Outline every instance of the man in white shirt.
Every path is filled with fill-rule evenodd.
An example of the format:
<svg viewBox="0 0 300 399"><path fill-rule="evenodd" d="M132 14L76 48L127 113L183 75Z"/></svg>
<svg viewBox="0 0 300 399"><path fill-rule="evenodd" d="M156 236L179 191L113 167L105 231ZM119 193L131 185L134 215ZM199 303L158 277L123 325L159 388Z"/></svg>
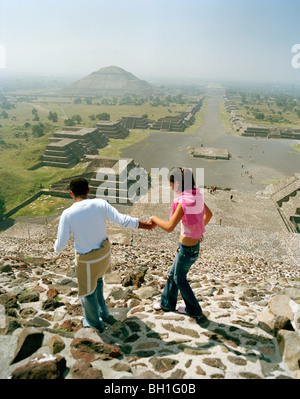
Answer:
<svg viewBox="0 0 300 399"><path fill-rule="evenodd" d="M106 223L106 219L127 228L141 228L151 230L156 226L151 222L140 222L138 218L134 218L120 213L106 201L98 198L92 199L88 199L89 189L88 182L83 178L76 178L71 181L69 192L74 201L73 205L62 212L59 223L57 237L54 247L55 252L58 254L65 248L70 237L72 236L74 240L74 247L77 254L83 255L100 248L102 243L107 240ZM103 296L103 280L101 276L97 281L96 289L89 295L82 296L81 300L84 317L83 325L97 328L100 332L104 330L103 320L108 319L108 309Z"/></svg>

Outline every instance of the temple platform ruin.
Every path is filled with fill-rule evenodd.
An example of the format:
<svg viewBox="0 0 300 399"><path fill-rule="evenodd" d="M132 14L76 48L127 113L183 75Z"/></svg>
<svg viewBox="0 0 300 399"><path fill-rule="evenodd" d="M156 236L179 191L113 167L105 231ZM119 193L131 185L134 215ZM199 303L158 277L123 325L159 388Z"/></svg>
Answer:
<svg viewBox="0 0 300 399"><path fill-rule="evenodd" d="M65 129L54 133L50 140L50 144L47 145L42 158L42 166L49 166L65 168L71 168L84 159L87 154L98 154L98 149L105 147L108 143L108 138L96 128L90 128L66 127Z"/></svg>
<svg viewBox="0 0 300 399"><path fill-rule="evenodd" d="M147 129L149 124L149 121L147 117L143 115L127 115L123 117L122 116L121 122L125 128L130 129Z"/></svg>
<svg viewBox="0 0 300 399"><path fill-rule="evenodd" d="M132 159L122 159L110 157L104 157L97 155L88 155L85 160L90 163L81 175L65 178L53 184L49 191L50 195L68 198L70 181L74 178L79 177L83 177L88 181L90 190L89 198L100 198L104 199L110 203L123 204L133 204L143 195L148 191L150 179L148 172L144 171L144 178L140 180L138 185L134 174L131 175L130 171L140 166Z"/></svg>
<svg viewBox="0 0 300 399"><path fill-rule="evenodd" d="M103 121L99 122L96 126L100 133L104 135L106 137L110 139L111 138L118 139L122 139L126 138L129 134L129 130L122 124L120 120L116 121Z"/></svg>
<svg viewBox="0 0 300 399"><path fill-rule="evenodd" d="M198 147L200 148L189 147L188 150L188 154L193 157L196 158L201 158L215 160L229 160L231 156L228 150L227 149L223 149L208 147Z"/></svg>

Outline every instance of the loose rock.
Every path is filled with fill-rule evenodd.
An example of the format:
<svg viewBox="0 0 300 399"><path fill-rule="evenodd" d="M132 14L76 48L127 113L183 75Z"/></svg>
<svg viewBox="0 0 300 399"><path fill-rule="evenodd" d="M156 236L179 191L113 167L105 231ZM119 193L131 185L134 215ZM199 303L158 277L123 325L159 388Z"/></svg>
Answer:
<svg viewBox="0 0 300 399"><path fill-rule="evenodd" d="M65 358L58 355L54 356L45 354L41 354L35 358L24 365L14 370L11 377L13 379L62 379L66 368L66 362Z"/></svg>

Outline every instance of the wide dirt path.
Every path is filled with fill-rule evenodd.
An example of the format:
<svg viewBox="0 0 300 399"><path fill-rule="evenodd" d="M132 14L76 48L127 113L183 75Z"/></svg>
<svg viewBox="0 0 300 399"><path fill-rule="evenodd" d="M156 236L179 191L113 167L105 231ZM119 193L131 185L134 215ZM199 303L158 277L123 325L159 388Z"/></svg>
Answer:
<svg viewBox="0 0 300 399"><path fill-rule="evenodd" d="M226 134L219 116L219 109L222 92L217 90L210 90L207 95L209 100L203 124L192 134L163 133L151 132L148 138L142 141L124 149L121 154L122 157L131 157L149 172L154 168L181 166L196 168L204 168L205 185L231 188L237 190L254 192L265 189L266 185L292 175L296 172L300 172L300 154L291 148L292 140L274 140L248 138ZM224 148L229 150L233 157L229 161L196 159L189 156L187 152L187 146L200 147L201 143L206 147Z"/></svg>

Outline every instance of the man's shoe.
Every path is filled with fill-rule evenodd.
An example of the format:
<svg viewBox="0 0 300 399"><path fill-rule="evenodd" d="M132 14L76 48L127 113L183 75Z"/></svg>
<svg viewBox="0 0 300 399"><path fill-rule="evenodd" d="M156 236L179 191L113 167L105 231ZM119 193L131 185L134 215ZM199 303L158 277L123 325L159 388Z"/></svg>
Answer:
<svg viewBox="0 0 300 399"><path fill-rule="evenodd" d="M111 315L108 315L108 317L104 319L103 318L103 322L109 324L109 325L113 325L117 320Z"/></svg>

